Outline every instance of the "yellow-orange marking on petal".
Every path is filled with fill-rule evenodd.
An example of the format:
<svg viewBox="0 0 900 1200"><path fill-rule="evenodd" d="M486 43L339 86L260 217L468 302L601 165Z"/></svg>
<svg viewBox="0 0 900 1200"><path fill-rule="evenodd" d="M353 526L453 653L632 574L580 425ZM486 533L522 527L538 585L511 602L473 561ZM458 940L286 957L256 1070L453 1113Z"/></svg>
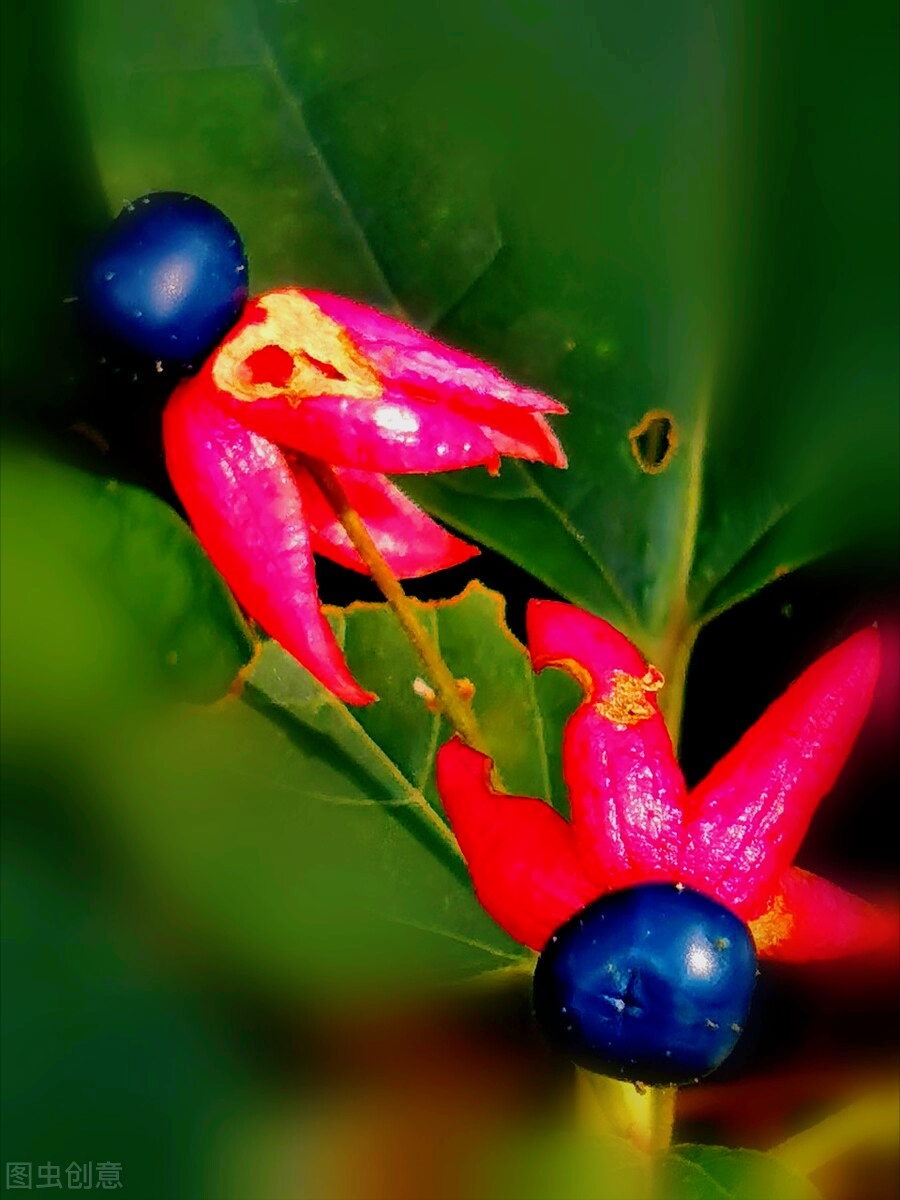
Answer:
<svg viewBox="0 0 900 1200"><path fill-rule="evenodd" d="M552 666L568 674L582 688L585 699L590 698L594 690L594 681L589 671L574 659L564 658L549 659L541 663L541 667Z"/></svg>
<svg viewBox="0 0 900 1200"><path fill-rule="evenodd" d="M618 725L635 725L655 715L656 708L647 698L647 694L659 691L664 684L664 678L657 668L651 666L643 677L639 678L618 670L613 673L613 683L611 691L595 704L595 712Z"/></svg>
<svg viewBox="0 0 900 1200"><path fill-rule="evenodd" d="M784 896L780 894L774 898L766 912L747 924L759 952L770 949L786 940L790 934L794 921L793 915L786 908Z"/></svg>
<svg viewBox="0 0 900 1200"><path fill-rule="evenodd" d="M384 390L378 373L354 344L345 329L299 291L272 292L254 302L266 312L263 320L247 324L217 352L212 369L213 380L217 388L244 402L283 396L295 408L307 397L333 395L361 399L378 399ZM274 352L280 352L277 376L260 369L267 357L274 360Z"/></svg>

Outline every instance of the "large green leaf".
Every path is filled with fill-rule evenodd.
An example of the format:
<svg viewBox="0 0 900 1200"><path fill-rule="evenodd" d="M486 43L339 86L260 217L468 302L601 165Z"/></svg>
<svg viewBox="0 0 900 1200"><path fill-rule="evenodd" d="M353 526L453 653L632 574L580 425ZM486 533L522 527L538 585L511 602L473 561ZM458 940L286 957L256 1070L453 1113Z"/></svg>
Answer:
<svg viewBox="0 0 900 1200"><path fill-rule="evenodd" d="M351 988L353 995L507 968L527 967L531 956L503 933L480 907L453 839L441 834L440 806L432 781L435 752L450 733L415 691L421 666L384 605L356 607L334 619L352 671L382 699L370 708L350 712L275 644L267 643L241 696L206 710L184 710L142 727L116 748L114 821L160 912L174 912L223 961L240 962L243 973L290 994ZM423 610L452 670L467 672L476 684L474 708L508 787L518 792L564 800L559 753L561 724L578 697L573 681L554 672L535 680L525 653L501 622L499 597L475 585L459 600Z"/></svg>
<svg viewBox="0 0 900 1200"><path fill-rule="evenodd" d="M645 641L702 620L835 542L864 533L877 542L896 526L897 248L896 10L873 0L847 21L842 12L811 4L656 3L639 9L567 0L551 9L523 0L442 7L387 0L361 6L352 0L167 0L151 7L79 1L82 77L98 163L111 204L151 187L198 190L228 210L245 233L257 287L286 282L327 287L396 308L564 400L572 412L558 424L571 461L566 473L508 463L499 482L479 472L406 482L433 511L519 562L567 596L604 614ZM647 473L666 445L630 437L654 411L667 421L674 454L657 473Z"/></svg>

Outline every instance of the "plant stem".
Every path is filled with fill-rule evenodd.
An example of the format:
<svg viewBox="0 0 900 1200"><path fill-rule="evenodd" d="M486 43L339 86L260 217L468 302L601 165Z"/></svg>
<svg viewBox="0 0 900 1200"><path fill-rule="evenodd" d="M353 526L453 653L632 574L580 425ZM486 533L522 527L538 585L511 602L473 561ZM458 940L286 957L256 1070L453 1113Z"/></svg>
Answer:
<svg viewBox="0 0 900 1200"><path fill-rule="evenodd" d="M436 695L443 715L468 745L484 754L488 754L486 743L469 704L460 696L455 679L430 636L422 624L398 580L378 549L359 515L352 506L337 476L328 465L313 459L304 459L304 463L334 510L354 547L388 602L417 653Z"/></svg>
<svg viewBox="0 0 900 1200"><path fill-rule="evenodd" d="M613 1133L628 1140L640 1151L653 1155L660 1155L667 1151L671 1143L677 1088L647 1088L639 1091L633 1084L608 1077L596 1075L579 1067L576 1078L576 1104L579 1124L587 1133L595 1134Z"/></svg>
<svg viewBox="0 0 900 1200"><path fill-rule="evenodd" d="M785 1141L770 1152L771 1156L799 1174L807 1175L836 1158L861 1145L876 1144L896 1145L900 1128L900 1095L895 1085L890 1089L859 1100Z"/></svg>
<svg viewBox="0 0 900 1200"><path fill-rule="evenodd" d="M677 1088L673 1087L655 1087L650 1089L649 1119L648 1128L648 1148L651 1153L658 1155L667 1152L671 1144L674 1125Z"/></svg>

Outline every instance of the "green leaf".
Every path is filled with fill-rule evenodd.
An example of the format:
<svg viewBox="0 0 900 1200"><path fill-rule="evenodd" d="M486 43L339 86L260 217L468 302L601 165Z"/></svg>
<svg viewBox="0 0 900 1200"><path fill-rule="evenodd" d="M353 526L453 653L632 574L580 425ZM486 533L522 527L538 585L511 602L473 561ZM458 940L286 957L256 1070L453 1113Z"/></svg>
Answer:
<svg viewBox="0 0 900 1200"><path fill-rule="evenodd" d="M699 1145L684 1145L673 1148L661 1167L660 1200L762 1200L815 1200L820 1194L805 1177L796 1174L772 1158L760 1152Z"/></svg>
<svg viewBox="0 0 900 1200"><path fill-rule="evenodd" d="M265 646L241 697L206 710L186 710L144 727L116 748L115 822L160 910L178 912L208 949L272 989L293 993L398 990L493 971L528 970L533 956L509 938L480 907L454 841L441 834L440 806L432 781L435 751L451 734L414 691L421 668L386 605L359 606L333 617L352 672L382 699L371 707L352 711L340 704L274 642ZM535 681L526 654L501 622L501 598L474 584L459 600L422 609L452 671L465 671L476 683L474 709L509 788L536 796L563 796L559 756L562 722L579 698L574 683L555 672Z"/></svg>
<svg viewBox="0 0 900 1200"><path fill-rule="evenodd" d="M56 405L68 386L73 356L78 356L71 338L65 301L72 297L75 265L83 251L86 236L102 217L104 201L93 167L93 156L80 101L65 0L49 0L39 5L7 5L2 10L2 54L0 118L2 122L2 172L3 204L0 213L3 277L0 293L0 363L3 380L3 411L14 410L31 422L42 407Z"/></svg>
<svg viewBox="0 0 900 1200"><path fill-rule="evenodd" d="M835 543L864 538L871 548L896 535L897 231L896 103L896 10L875 0L857 22L822 6L742 5L735 0L632 8L565 2L548 11L525 0L458 5L451 24L442 9L399 0L306 0L300 5L268 0L167 0L151 9L85 0L78 5L81 75L97 159L111 204L153 187L188 187L223 205L246 234L255 286L315 285L397 309L567 403L571 415L556 421L571 461L567 472L507 463L498 482L481 473L404 481L435 513L518 562L569 598L600 612L650 646L672 625L677 635ZM636 433L654 413L672 423L655 442Z"/></svg>
<svg viewBox="0 0 900 1200"><path fill-rule="evenodd" d="M4 687L12 716L31 712L39 722L56 710L61 721L86 725L98 702L109 712L122 702L134 704L144 689L163 685L174 695L198 701L210 701L224 694L252 653L251 636L226 588L191 532L167 505L143 490L57 463L24 444L9 443L4 447L2 479Z"/></svg>

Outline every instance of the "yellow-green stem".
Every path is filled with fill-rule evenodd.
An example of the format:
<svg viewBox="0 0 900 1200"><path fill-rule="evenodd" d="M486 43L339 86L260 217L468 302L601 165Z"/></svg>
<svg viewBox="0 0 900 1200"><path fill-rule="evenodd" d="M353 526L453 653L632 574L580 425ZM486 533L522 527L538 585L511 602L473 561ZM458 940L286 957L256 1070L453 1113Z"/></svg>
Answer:
<svg viewBox="0 0 900 1200"><path fill-rule="evenodd" d="M792 1137L770 1152L772 1156L799 1174L807 1175L835 1159L862 1145L885 1145L892 1148L897 1145L900 1128L900 1090L894 1085L855 1102L811 1127Z"/></svg>
<svg viewBox="0 0 900 1200"><path fill-rule="evenodd" d="M667 1152L671 1144L674 1125L677 1088L673 1087L659 1087L650 1089L649 1119L648 1126L648 1152L659 1155Z"/></svg>
<svg viewBox="0 0 900 1200"><path fill-rule="evenodd" d="M455 679L417 615L397 578L379 551L359 515L352 506L334 471L324 463L309 458L305 464L330 503L351 541L400 623L406 635L416 651L446 719L467 744L484 754L488 753L487 746L470 706L460 695Z"/></svg>
<svg viewBox="0 0 900 1200"><path fill-rule="evenodd" d="M671 1144L677 1088L649 1088L639 1089L633 1084L594 1074L579 1068L576 1079L576 1102L578 1123L584 1131L593 1135L612 1133L626 1139L643 1152L654 1155L664 1154Z"/></svg>

